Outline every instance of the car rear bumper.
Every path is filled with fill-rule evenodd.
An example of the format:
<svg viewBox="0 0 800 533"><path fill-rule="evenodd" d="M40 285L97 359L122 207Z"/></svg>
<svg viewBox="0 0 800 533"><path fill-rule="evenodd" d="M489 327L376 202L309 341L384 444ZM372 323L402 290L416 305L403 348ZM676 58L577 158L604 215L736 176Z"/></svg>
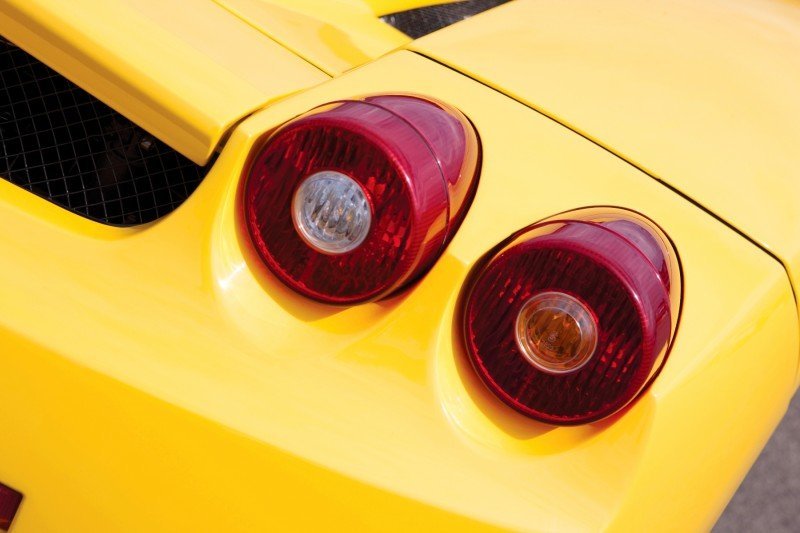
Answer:
<svg viewBox="0 0 800 533"><path fill-rule="evenodd" d="M618 158L549 119L496 92L410 52L400 52L260 112L239 125L198 190L172 214L154 224L133 229L101 228L0 180L0 429L0 481L26 494L12 532L85 531L251 531L274 527L349 525L381 529L501 527L515 529L664 529L710 527L780 419L798 382L798 315L786 272L779 263L719 221ZM267 130L323 102L371 93L400 91L428 94L459 107L474 122L483 142L483 172L475 201L461 229L431 272L411 290L388 301L344 309L321 306L291 293L260 267L238 227L238 179L250 151ZM558 212L593 205L612 205L636 209L656 221L675 242L684 273L684 300L675 345L660 377L633 408L611 420L580 427L555 428L521 418L489 395L476 380L457 345L453 317L462 281L480 256L513 231Z"/></svg>

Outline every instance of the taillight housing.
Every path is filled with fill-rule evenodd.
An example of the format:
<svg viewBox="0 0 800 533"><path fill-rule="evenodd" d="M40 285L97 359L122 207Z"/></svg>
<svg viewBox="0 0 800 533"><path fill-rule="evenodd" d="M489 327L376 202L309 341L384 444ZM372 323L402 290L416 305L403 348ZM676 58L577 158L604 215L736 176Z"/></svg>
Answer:
<svg viewBox="0 0 800 533"><path fill-rule="evenodd" d="M411 95L381 95L323 105L281 126L269 135L247 170L243 193L245 226L260 257L277 278L299 293L324 303L348 305L387 297L421 276L440 255L462 221L477 184L479 146L476 133L464 115L446 104Z"/></svg>
<svg viewBox="0 0 800 533"><path fill-rule="evenodd" d="M470 277L462 299L464 346L477 373L490 390L510 407L536 420L557 425L576 425L604 419L629 405L653 380L665 362L677 322L682 292L678 257L668 237L653 223L637 213L613 208L598 208L565 214L521 230L507 239L486 256Z"/></svg>

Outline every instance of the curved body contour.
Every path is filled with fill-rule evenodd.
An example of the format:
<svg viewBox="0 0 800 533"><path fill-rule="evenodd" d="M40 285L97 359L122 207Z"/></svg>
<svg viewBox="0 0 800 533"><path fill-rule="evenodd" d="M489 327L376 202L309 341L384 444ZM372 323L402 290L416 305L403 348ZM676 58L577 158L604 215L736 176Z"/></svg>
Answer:
<svg viewBox="0 0 800 533"><path fill-rule="evenodd" d="M241 531L336 526L381 529L646 530L703 529L712 525L778 423L798 383L798 310L793 289L798 253L796 179L796 101L791 101L800 30L791 25L798 9L788 3L751 1L731 10L716 2L672 4L662 9L623 0L595 8L519 0L412 43L390 31L385 50L347 61L366 64L352 70L313 55L319 46L336 53L336 41L313 41L308 32L272 38L267 28L219 5L247 2L198 2L191 34L175 17L186 12L177 1L73 2L0 0L2 34L198 161L219 150L218 159L201 185L175 212L153 224L128 229L92 223L0 179L0 481L26 495L11 532L88 531ZM461 227L433 269L411 289L381 302L339 309L315 303L287 290L259 263L239 225L239 184L252 149L267 131L325 102L382 92L430 95L465 112L480 135L483 156L479 189ZM485 252L516 230L560 212L603 204L644 212L671 237L680 256L684 287L680 323L669 358L659 377L629 411L605 421L577 427L549 427L514 414L480 385L453 339L457 298L469 270ZM732 76L770 56L767 81ZM204 28L218 28L227 53L201 44ZM726 32L736 33L736 60L722 61ZM261 57L277 75L265 77L246 64ZM349 4L382 15L379 3L353 2ZM284 2L263 1L265 11Z"/></svg>

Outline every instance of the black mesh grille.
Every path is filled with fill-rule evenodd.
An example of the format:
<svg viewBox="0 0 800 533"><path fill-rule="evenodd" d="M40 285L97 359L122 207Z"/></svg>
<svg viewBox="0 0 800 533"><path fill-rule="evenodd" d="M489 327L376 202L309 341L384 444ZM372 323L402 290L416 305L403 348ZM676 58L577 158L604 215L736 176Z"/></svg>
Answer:
<svg viewBox="0 0 800 533"><path fill-rule="evenodd" d="M510 0L469 0L452 3L443 4L414 9L384 16L382 20L411 37L418 38L482 12L508 2Z"/></svg>
<svg viewBox="0 0 800 533"><path fill-rule="evenodd" d="M200 167L178 153L10 42L0 38L0 177L90 219L114 225L133 225L152 221L172 211L191 194L205 175L210 166Z"/></svg>

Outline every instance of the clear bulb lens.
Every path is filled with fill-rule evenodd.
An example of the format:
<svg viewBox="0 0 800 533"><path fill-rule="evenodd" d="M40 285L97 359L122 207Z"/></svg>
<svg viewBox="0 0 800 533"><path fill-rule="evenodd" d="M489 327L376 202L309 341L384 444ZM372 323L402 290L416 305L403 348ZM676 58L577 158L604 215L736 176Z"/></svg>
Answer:
<svg viewBox="0 0 800 533"><path fill-rule="evenodd" d="M372 220L372 212L361 185L346 175L335 171L321 171L306 178L295 193L292 206L293 223L297 231L310 246L321 252L331 254L343 254L357 248L364 240L369 232Z"/></svg>
<svg viewBox="0 0 800 533"><path fill-rule="evenodd" d="M516 323L516 331L517 343L523 354L533 365L546 372L558 374L575 371L582 367L591 359L597 344L597 328L594 317L582 302L567 294L553 291L537 294L525 303L519 313Z"/></svg>

